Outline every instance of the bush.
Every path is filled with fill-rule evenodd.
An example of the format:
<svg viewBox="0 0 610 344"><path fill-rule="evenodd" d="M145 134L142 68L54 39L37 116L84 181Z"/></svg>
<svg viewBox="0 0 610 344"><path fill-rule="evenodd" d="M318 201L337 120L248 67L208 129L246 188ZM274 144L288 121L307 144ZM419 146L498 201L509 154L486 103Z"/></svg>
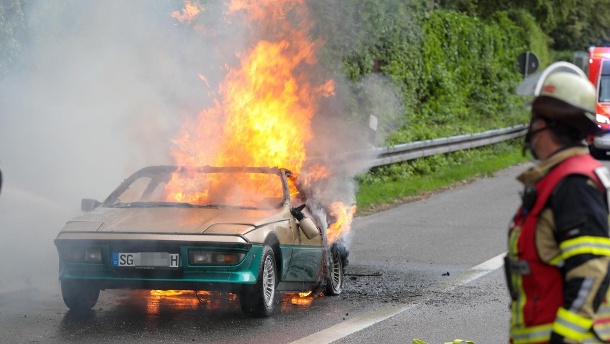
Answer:
<svg viewBox="0 0 610 344"><path fill-rule="evenodd" d="M330 2L320 0L314 2L315 18L321 18L316 32L326 43L322 56L329 69L348 76L349 84L343 97L349 99L347 112L352 119L362 121L372 113L379 116L399 117L398 126L394 126L382 145L390 145L478 132L526 123L529 118L522 99L515 94L516 87L522 78L516 67L516 57L526 50L534 51L544 64L548 61L547 38L537 26L532 16L526 11L497 12L487 21L449 10L437 10L428 12L423 8L397 0ZM361 176L361 181L367 183L380 179L394 179L449 167L462 156L472 157L472 152L437 156L375 169L371 176ZM378 113L368 100L362 81L374 73L386 76L399 91L403 106L399 114ZM339 13L347 13L347 19Z"/></svg>

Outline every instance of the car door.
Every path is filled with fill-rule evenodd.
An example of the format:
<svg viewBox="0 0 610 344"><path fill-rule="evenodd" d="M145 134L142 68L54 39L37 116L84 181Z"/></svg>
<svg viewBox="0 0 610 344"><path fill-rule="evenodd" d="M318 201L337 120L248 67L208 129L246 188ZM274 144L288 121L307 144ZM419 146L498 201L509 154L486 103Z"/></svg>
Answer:
<svg viewBox="0 0 610 344"><path fill-rule="evenodd" d="M294 242L292 246L290 259L284 277L284 281L295 282L309 282L317 280L322 266L323 252L323 243L322 236L318 235L309 240L294 219L291 219L291 228L294 232Z"/></svg>

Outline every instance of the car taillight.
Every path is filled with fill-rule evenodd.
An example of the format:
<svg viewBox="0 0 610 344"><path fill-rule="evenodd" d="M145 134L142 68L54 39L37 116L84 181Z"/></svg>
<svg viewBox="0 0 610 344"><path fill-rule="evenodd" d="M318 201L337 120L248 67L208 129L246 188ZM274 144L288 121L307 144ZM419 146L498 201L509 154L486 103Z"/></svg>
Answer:
<svg viewBox="0 0 610 344"><path fill-rule="evenodd" d="M242 261L246 254L242 252L203 250L198 250L191 249L189 252L189 265L235 265Z"/></svg>
<svg viewBox="0 0 610 344"><path fill-rule="evenodd" d="M89 247L85 248L81 247L76 248L63 248L60 252L60 256L63 261L70 262L100 263L102 262L102 247Z"/></svg>
<svg viewBox="0 0 610 344"><path fill-rule="evenodd" d="M102 249L99 247L96 247L92 248L87 248L85 251L84 258L85 262L92 263L101 263L102 261Z"/></svg>
<svg viewBox="0 0 610 344"><path fill-rule="evenodd" d="M61 256L62 260L72 262L78 262L83 260L84 254L84 250L79 248L77 249L63 249L61 252Z"/></svg>

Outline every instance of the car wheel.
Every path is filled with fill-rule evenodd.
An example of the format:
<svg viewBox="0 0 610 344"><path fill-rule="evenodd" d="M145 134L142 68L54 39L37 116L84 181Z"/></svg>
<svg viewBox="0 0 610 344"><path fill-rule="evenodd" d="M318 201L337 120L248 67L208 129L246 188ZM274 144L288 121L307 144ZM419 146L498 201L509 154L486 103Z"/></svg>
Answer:
<svg viewBox="0 0 610 344"><path fill-rule="evenodd" d="M329 264L327 271L327 279L325 295L334 296L341 294L343 288L344 274L344 269L343 262L341 258L341 254L336 244L330 247Z"/></svg>
<svg viewBox="0 0 610 344"><path fill-rule="evenodd" d="M273 249L266 245L263 249L261 260L259 267L258 277L255 285L247 287L245 291L240 298L241 307L245 314L249 314L255 317L267 317L272 314L275 306L277 290L276 289L278 281L275 255Z"/></svg>
<svg viewBox="0 0 610 344"><path fill-rule="evenodd" d="M72 310L79 311L89 310L94 307L98 300L100 292L99 288L90 282L74 281L69 281L61 280L61 290L63 299L66 306Z"/></svg>

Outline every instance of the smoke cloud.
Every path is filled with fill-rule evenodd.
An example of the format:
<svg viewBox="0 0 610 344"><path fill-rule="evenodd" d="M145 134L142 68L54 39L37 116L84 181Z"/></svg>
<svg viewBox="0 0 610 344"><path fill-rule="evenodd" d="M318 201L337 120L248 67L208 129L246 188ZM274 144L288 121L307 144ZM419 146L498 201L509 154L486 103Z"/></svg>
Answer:
<svg viewBox="0 0 610 344"><path fill-rule="evenodd" d="M191 107L204 106L196 94L205 92L198 77L188 66L188 61L198 58L206 64L205 47L195 46L185 51L184 45L187 38L170 15L174 10L160 1L105 2L101 1L72 1L60 2L34 1L25 9L26 35L22 42L24 53L16 71L0 80L0 161L3 171L4 183L0 200L0 275L0 290L30 284L35 280L57 277L57 257L52 240L69 218L80 213L80 198L93 198L102 200L127 176L139 168L151 164L171 164L168 153L173 135L179 124L179 114Z"/></svg>
<svg viewBox="0 0 610 344"><path fill-rule="evenodd" d="M201 20L180 22L172 13L183 14L179 3L156 0L118 2L96 1L55 1L30 1L24 9L25 28L22 59L14 72L0 79L0 159L4 183L0 199L0 292L57 279L57 256L53 241L65 222L80 212L80 199L87 198L102 200L126 177L138 169L148 165L174 164L171 154L183 123L196 117L202 110L213 106L218 93L218 85L227 73L227 66L239 64L237 52L243 51L255 34L241 23L227 21L219 2L213 2L202 13ZM323 189L310 190L311 195L325 205L338 197L347 204L354 204L356 188L353 178L356 174L367 170L366 162L346 170L340 154L355 150L365 150L382 141L383 128L373 143L369 138L367 123L345 121L345 95L352 92L340 75L332 75L339 94L323 101L311 124L315 138L307 146L308 153L320 161L324 161L337 178L326 182ZM371 112L400 113L400 104L389 85L382 81L364 80L361 89L366 89ZM223 125L220 117L217 123L209 123L210 127Z"/></svg>

